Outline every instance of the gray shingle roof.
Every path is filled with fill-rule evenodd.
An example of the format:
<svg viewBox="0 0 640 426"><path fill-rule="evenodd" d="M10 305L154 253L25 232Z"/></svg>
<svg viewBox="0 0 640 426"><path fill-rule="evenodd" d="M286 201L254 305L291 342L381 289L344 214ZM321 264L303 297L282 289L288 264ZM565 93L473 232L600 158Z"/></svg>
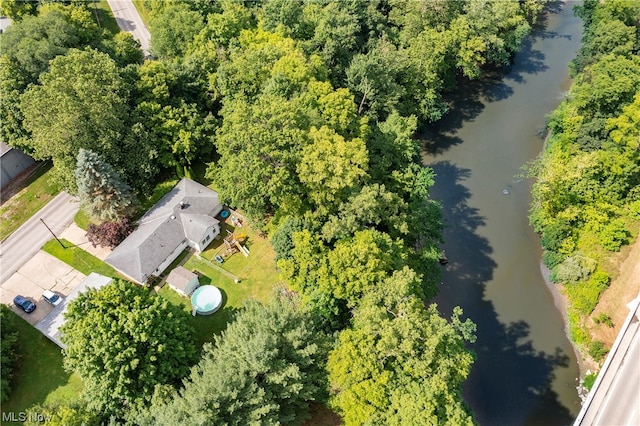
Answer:
<svg viewBox="0 0 640 426"><path fill-rule="evenodd" d="M177 247L186 239L199 243L205 230L218 222L213 216L217 215L222 209L216 192L190 179L184 178L138 221L138 228L121 243L104 261L139 282L144 282Z"/></svg>
<svg viewBox="0 0 640 426"><path fill-rule="evenodd" d="M178 266L171 271L167 278L167 283L173 287L185 292L190 281L198 277L194 272L188 270L182 266Z"/></svg>

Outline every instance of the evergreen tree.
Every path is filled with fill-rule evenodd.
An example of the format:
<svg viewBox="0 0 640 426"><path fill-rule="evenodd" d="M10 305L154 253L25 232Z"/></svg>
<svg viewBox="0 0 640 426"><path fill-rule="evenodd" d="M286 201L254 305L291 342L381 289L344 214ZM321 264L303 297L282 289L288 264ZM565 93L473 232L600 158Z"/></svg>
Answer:
<svg viewBox="0 0 640 426"><path fill-rule="evenodd" d="M81 206L93 217L113 221L132 215L137 207L137 201L130 187L121 177L117 171L98 154L88 150L80 149L78 156L75 175Z"/></svg>
<svg viewBox="0 0 640 426"><path fill-rule="evenodd" d="M266 306L256 302L250 302L221 336L216 336L214 344L207 347L202 360L193 370L182 391L177 395L171 392L154 398L151 408L135 418L135 423L139 425L245 425L252 424L269 425L298 423L308 415L308 401L316 401L324 396L326 385L326 373L324 369L327 352L326 337L313 328L310 316L298 308L297 303L281 295Z"/></svg>

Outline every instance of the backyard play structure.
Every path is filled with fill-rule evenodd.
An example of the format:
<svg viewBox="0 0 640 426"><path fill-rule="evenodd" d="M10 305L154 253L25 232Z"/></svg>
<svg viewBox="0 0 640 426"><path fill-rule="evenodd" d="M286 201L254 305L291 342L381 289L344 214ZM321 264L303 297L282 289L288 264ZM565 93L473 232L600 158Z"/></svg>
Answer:
<svg viewBox="0 0 640 426"><path fill-rule="evenodd" d="M227 231L228 235L224 240L227 255L230 255L238 251L248 258L250 252L248 248L242 244L246 240L247 236L243 234L237 234Z"/></svg>

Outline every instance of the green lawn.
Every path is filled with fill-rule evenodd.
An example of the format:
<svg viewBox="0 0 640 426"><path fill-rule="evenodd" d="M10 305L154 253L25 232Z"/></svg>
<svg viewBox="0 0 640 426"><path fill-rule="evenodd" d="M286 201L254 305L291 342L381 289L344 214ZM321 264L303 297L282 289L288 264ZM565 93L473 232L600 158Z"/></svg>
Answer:
<svg viewBox="0 0 640 426"><path fill-rule="evenodd" d="M185 269L199 272L201 285L213 284L221 290L223 297L223 307L212 315L191 317L191 322L196 331L196 341L200 348L205 342L213 341L213 334L218 334L225 329L231 314L241 308L247 300L252 299L265 302L269 299L278 280L278 275L273 262L274 254L268 240L257 237L253 231L247 227L243 227L242 231L248 237L247 244L251 252L249 257L244 257L241 253L236 253L226 258L223 264L218 264L213 258L222 244L222 239L216 240L206 251L201 254L202 258L191 256L184 265ZM185 311L191 313L191 304L189 299L178 294L165 284L158 294L176 305L182 305ZM226 235L225 229L233 230L230 226L224 225L222 233ZM238 284L233 280L238 277ZM165 272L168 276L169 269Z"/></svg>
<svg viewBox="0 0 640 426"><path fill-rule="evenodd" d="M133 3L146 27L149 28L149 26L151 11L145 7L144 2L143 0L133 0Z"/></svg>
<svg viewBox="0 0 640 426"><path fill-rule="evenodd" d="M92 1L88 8L93 12L94 19L96 19L96 13L97 15L97 21L100 27L106 29L114 35L120 32L120 29L106 0L100 0L98 1Z"/></svg>
<svg viewBox="0 0 640 426"><path fill-rule="evenodd" d="M23 319L12 312L14 316L20 339L19 350L20 358L16 366L11 386L12 390L9 399L2 406L2 412L22 412L36 404L59 402L70 402L77 399L82 389L82 381L77 375L68 373L62 368L63 360L61 349Z"/></svg>
<svg viewBox="0 0 640 426"><path fill-rule="evenodd" d="M46 243L41 249L62 261L68 264L85 275L89 275L92 271L110 277L120 277L120 275L110 266L84 250L75 246L70 242L64 239L60 239L66 248L62 248L60 244L54 239Z"/></svg>
<svg viewBox="0 0 640 426"><path fill-rule="evenodd" d="M4 201L0 209L0 240L3 240L18 228L60 192L60 186L56 184L52 183L51 174L52 163L42 163L35 171L30 178L25 181L25 187L9 199Z"/></svg>
<svg viewBox="0 0 640 426"><path fill-rule="evenodd" d="M239 228L235 228L229 224L222 223L220 238L216 240L202 253L202 257L217 265L214 257L217 253L225 258L220 267L238 277L242 283L247 282L250 287L250 296L258 300L267 300L271 294L271 290L279 281L279 274L275 267L275 254L268 239L258 236L256 232L246 225ZM250 256L244 257L239 251L229 256L225 257L226 251L222 238L228 236L228 232L235 232L237 236L243 234L247 237L244 244L250 251Z"/></svg>

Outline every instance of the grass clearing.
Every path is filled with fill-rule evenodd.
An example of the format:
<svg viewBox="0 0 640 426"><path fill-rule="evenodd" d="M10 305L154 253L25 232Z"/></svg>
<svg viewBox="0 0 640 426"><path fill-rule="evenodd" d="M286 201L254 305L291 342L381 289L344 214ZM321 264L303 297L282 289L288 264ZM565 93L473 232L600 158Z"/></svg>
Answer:
<svg viewBox="0 0 640 426"><path fill-rule="evenodd" d="M52 182L52 163L43 163L34 170L32 174L24 183L24 188L7 200L3 200L3 204L0 208L0 240L4 240L7 237L24 223L56 196L60 192L61 188L58 184Z"/></svg>
<svg viewBox="0 0 640 426"><path fill-rule="evenodd" d="M121 277L114 268L82 249L74 245L65 239L60 239L66 248L62 248L56 240L51 240L42 247L42 250L50 254L71 266L75 269L86 275L95 272L110 277Z"/></svg>
<svg viewBox="0 0 640 426"><path fill-rule="evenodd" d="M102 0L96 1L94 0L88 7L92 13L92 15L97 22L100 27L106 29L111 33L115 35L121 31L113 15L113 13L106 0Z"/></svg>
<svg viewBox="0 0 640 426"><path fill-rule="evenodd" d="M268 240L257 236L254 231L245 226L240 229L247 237L247 245L251 252L248 258L239 253L226 257L224 262L220 264L213 258L224 245L222 237L215 239L209 248L199 256L191 256L183 265L186 269L199 272L200 277L199 281L201 285L213 284L220 289L223 297L223 306L212 315L191 317L191 323L196 331L196 342L200 348L205 342L213 341L213 336L224 330L233 313L242 308L246 301L252 299L265 302L271 297L274 287L278 282L278 274L273 261L275 255ZM158 294L176 305L181 306L186 312L191 313L191 303L189 298L181 296L165 284ZM223 223L221 235L227 235L226 230L233 231L233 227ZM234 280L235 276L240 280L237 284ZM168 275L169 269L164 273Z"/></svg>
<svg viewBox="0 0 640 426"><path fill-rule="evenodd" d="M9 399L2 406L2 413L12 412L16 413L23 412L33 405L51 402L62 402L69 403L77 399L82 389L82 381L77 375L66 372L63 368L63 357L60 348L48 339L40 332L12 311L19 334L19 345L18 350L20 357L16 365L11 385L12 389Z"/></svg>
<svg viewBox="0 0 640 426"><path fill-rule="evenodd" d="M221 224L220 238L216 239L201 255L204 259L238 277L242 282L247 281L252 287L252 297L258 300L267 300L273 288L279 281L279 274L275 266L275 253L268 239L260 236L249 226L244 226L237 228L226 222ZM244 244L250 251L250 256L244 257L241 253L237 252L225 258L226 250L223 240L230 232L246 236ZM214 257L217 253L224 258L223 264L218 264Z"/></svg>
<svg viewBox="0 0 640 426"><path fill-rule="evenodd" d="M149 28L150 18L151 20L151 10L147 9L145 5L144 0L133 0L133 3L146 27Z"/></svg>

